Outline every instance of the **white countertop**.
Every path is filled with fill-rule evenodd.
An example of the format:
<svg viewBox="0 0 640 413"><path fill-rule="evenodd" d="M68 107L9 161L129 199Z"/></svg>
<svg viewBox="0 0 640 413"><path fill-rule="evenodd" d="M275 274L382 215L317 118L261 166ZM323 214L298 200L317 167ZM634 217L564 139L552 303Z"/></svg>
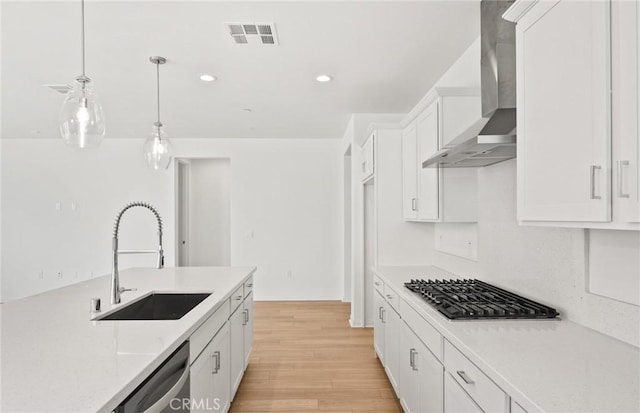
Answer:
<svg viewBox="0 0 640 413"><path fill-rule="evenodd" d="M101 297L103 314L114 308L109 303L109 275L5 304L0 306L1 328L1 412L110 412L204 322L225 299L255 271L255 267L181 267L160 269L133 269L120 272L121 286L139 289L123 293L121 306L151 291L170 292L214 292L209 297L179 320L159 321L91 321L97 315L90 313L90 298Z"/></svg>
<svg viewBox="0 0 640 413"><path fill-rule="evenodd" d="M453 321L448 319L403 285L411 279L426 279L459 278L444 270L430 266L415 267L374 267L374 272L401 297L414 308L448 340L461 351L511 397L530 413L537 412L580 413L629 412L640 413L640 349L580 325L564 320L537 320Z"/></svg>

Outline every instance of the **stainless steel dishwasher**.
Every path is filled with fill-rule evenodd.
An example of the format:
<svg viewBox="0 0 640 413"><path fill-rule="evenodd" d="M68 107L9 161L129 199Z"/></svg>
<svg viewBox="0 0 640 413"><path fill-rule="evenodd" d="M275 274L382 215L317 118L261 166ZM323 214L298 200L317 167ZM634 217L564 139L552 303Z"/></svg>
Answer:
<svg viewBox="0 0 640 413"><path fill-rule="evenodd" d="M189 412L190 385L189 376L189 343L185 342L159 367L114 410L115 413L154 413Z"/></svg>

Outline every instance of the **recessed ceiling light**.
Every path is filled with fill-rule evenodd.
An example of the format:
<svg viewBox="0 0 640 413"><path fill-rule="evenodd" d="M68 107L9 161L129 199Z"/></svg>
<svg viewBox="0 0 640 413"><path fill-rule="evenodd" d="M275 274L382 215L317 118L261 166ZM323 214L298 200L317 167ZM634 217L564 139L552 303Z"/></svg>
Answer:
<svg viewBox="0 0 640 413"><path fill-rule="evenodd" d="M328 75L320 75L316 77L316 80L319 82L328 82L332 80L332 77Z"/></svg>
<svg viewBox="0 0 640 413"><path fill-rule="evenodd" d="M208 74L204 74L200 76L200 80L207 82L215 81L217 79L216 76Z"/></svg>

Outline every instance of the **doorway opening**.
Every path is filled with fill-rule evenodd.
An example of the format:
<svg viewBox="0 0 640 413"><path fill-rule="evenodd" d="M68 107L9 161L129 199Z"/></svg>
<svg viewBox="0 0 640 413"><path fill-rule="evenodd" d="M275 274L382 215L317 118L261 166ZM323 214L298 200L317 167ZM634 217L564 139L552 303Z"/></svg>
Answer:
<svg viewBox="0 0 640 413"><path fill-rule="evenodd" d="M231 205L231 163L229 158L220 158L196 159L177 159L176 191L177 213L176 219L178 239L177 237L177 266L231 266L231 221L230 217Z"/></svg>

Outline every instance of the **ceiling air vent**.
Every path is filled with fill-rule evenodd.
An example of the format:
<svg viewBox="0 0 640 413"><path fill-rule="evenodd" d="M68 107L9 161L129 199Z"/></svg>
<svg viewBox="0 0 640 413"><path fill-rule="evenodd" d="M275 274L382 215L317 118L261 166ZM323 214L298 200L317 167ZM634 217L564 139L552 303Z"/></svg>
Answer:
<svg viewBox="0 0 640 413"><path fill-rule="evenodd" d="M254 23L234 22L232 23L224 23L225 26L234 43L239 44L262 45L278 45L278 40L276 34L274 23Z"/></svg>

